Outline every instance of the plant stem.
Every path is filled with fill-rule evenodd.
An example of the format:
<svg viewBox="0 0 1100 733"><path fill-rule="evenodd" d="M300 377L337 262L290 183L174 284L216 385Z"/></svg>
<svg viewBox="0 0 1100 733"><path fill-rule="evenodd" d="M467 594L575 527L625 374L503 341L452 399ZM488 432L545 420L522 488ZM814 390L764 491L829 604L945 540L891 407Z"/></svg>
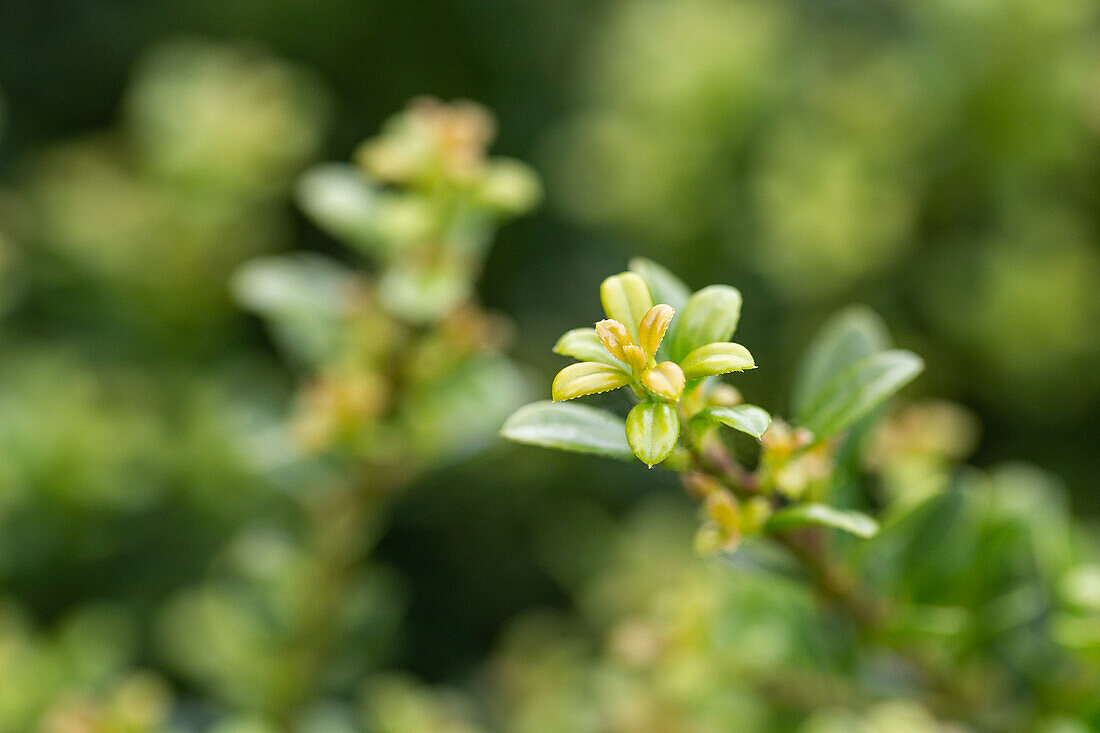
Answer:
<svg viewBox="0 0 1100 733"><path fill-rule="evenodd" d="M889 628L889 619L894 614L889 604L862 587L849 569L831 557L824 532L816 527L776 533L771 536L787 549L805 571L817 594L851 620L865 643L883 645L904 659L924 677L934 698L933 705L941 714L976 723L983 731L1003 728L982 713L996 708L989 690L975 690L972 685L963 684L954 670L931 658L918 647L900 647L883 640L882 633ZM714 444L702 446L689 431L684 437L694 471L717 481L739 498L743 499L761 495L757 476L738 464L723 446Z"/></svg>

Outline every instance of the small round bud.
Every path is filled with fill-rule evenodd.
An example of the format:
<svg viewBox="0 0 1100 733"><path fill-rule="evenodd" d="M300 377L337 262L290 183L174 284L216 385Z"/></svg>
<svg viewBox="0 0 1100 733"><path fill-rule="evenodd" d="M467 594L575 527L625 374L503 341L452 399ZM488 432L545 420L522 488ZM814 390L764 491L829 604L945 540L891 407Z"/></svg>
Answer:
<svg viewBox="0 0 1100 733"><path fill-rule="evenodd" d="M685 379L683 371L675 363L665 361L651 369L647 369L640 375L640 380L647 389L662 398L672 401L679 400L685 385Z"/></svg>

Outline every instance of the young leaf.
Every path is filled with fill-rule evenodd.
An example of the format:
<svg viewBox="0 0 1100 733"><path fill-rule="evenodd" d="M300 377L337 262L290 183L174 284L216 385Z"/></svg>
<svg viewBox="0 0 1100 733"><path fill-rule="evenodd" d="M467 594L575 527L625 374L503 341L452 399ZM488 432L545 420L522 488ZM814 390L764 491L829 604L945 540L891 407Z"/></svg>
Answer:
<svg viewBox="0 0 1100 733"><path fill-rule="evenodd" d="M804 409L801 424L814 433L818 439L823 439L846 430L914 379L923 370L923 361L916 355L906 350L891 350L872 354L842 370L823 388L817 392L813 401Z"/></svg>
<svg viewBox="0 0 1100 733"><path fill-rule="evenodd" d="M679 433L679 417L670 405L663 403L651 403L645 402L635 406L627 416L625 426L626 438L630 448L638 458L651 467L667 458L676 446Z"/></svg>
<svg viewBox="0 0 1100 733"><path fill-rule="evenodd" d="M600 455L626 461L633 460L633 455L626 438L624 421L611 413L584 405L555 403L548 401L540 401L522 407L506 421L501 431L503 437L516 442L559 450Z"/></svg>
<svg viewBox="0 0 1100 733"><path fill-rule="evenodd" d="M778 532L812 526L835 528L863 538L869 538L877 534L879 527L874 519L860 512L849 510L842 510L820 503L803 503L778 511L768 519L764 526L767 532Z"/></svg>
<svg viewBox="0 0 1100 733"><path fill-rule="evenodd" d="M655 305L648 287L642 277L630 272L626 272L606 278L600 286L601 302L608 318L616 320L625 326L633 339L637 340L639 324L643 316Z"/></svg>
<svg viewBox="0 0 1100 733"><path fill-rule="evenodd" d="M727 342L735 331L739 318L742 299L740 293L734 288L723 285L713 285L700 290L690 297L680 314L672 340L670 351L672 360L679 362L692 350L716 342Z"/></svg>
<svg viewBox="0 0 1100 733"><path fill-rule="evenodd" d="M582 362L567 366L558 373L552 384L552 396L554 402L568 400L583 396L601 393L624 386L630 382L630 374L617 367L595 362Z"/></svg>
<svg viewBox="0 0 1100 733"><path fill-rule="evenodd" d="M771 422L771 416L763 409L754 405L744 404L730 408L724 407L716 407L708 408L699 413L694 419L707 420L725 425L758 438L766 432Z"/></svg>
<svg viewBox="0 0 1100 733"><path fill-rule="evenodd" d="M696 379L755 368L755 364L752 356L743 345L726 342L724 343L712 343L692 350L681 362L681 366L687 379Z"/></svg>
<svg viewBox="0 0 1100 733"><path fill-rule="evenodd" d="M563 334L553 348L554 353L572 357L580 361L590 361L599 362L622 368L626 368L624 364L610 355L601 342L594 328L576 328Z"/></svg>
<svg viewBox="0 0 1100 733"><path fill-rule="evenodd" d="M834 315L824 326L809 348L796 374L792 396L792 410L794 415L799 416L837 374L852 364L866 357L889 348L890 340L886 325L874 311L862 306L851 306Z"/></svg>

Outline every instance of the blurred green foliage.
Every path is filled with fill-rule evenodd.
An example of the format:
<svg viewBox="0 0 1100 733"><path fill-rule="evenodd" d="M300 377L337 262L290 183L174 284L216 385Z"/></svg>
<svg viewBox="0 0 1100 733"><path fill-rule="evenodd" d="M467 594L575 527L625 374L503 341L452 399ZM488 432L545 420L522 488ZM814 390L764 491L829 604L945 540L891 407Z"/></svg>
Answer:
<svg viewBox="0 0 1100 733"><path fill-rule="evenodd" d="M1100 608L1095 540L1074 516L1094 512L1095 447L1100 429L1100 249L1097 245L1100 7L1094 0L833 0L666 0L400 3L53 0L0 5L0 731L127 733L142 731L465 731L956 730L959 719L978 730L1100 730L1097 702ZM729 281L746 295L739 335L762 367L736 383L749 399L783 414L798 355L831 312L854 299L872 305L929 365L916 389L955 401L903 405L850 459L851 483L828 489L886 511L878 538L837 544L863 581L907 609L889 644L919 642L967 699L963 711L928 687L924 673L890 651L868 651L851 628L786 576L693 555L690 503L658 472L493 445L501 418L523 400L549 396L515 362L549 376L564 364L547 348L562 330L598 317L597 283L636 252L660 261L693 285ZM500 152L532 162L548 182L543 213L495 231L538 198L537 182L510 158L442 186L384 163L424 153L414 115L383 122L420 94L481 100L500 117ZM1049 474L1005 459L1017 456L1066 476L1067 492ZM387 146L357 147L382 128Z"/></svg>

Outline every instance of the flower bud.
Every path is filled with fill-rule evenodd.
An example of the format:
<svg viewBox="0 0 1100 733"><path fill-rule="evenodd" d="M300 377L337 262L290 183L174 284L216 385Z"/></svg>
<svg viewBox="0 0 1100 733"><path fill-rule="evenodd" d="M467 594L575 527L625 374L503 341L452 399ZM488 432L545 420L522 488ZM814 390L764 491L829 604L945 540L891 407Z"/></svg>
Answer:
<svg viewBox="0 0 1100 733"><path fill-rule="evenodd" d="M612 319L605 319L595 324L596 333L600 341L609 354L620 361L628 362L623 348L635 344L624 324Z"/></svg>
<svg viewBox="0 0 1100 733"><path fill-rule="evenodd" d="M647 369L648 363L648 359L642 348L633 344L623 347L624 361L637 373Z"/></svg>
<svg viewBox="0 0 1100 733"><path fill-rule="evenodd" d="M756 495L741 505L741 533L750 534L758 532L772 513L771 503L764 497Z"/></svg>
<svg viewBox="0 0 1100 733"><path fill-rule="evenodd" d="M675 411L668 404L647 402L636 405L629 413L626 420L626 435L628 443L635 456L651 467L665 459L675 449L679 434L679 419Z"/></svg>
<svg viewBox="0 0 1100 733"><path fill-rule="evenodd" d="M741 524L740 513L736 499L727 491L720 491L709 494L706 499L706 512L708 517L722 528L726 533L735 533L740 531Z"/></svg>
<svg viewBox="0 0 1100 733"><path fill-rule="evenodd" d="M665 399L672 401L678 400L682 393L685 385L685 376L679 366L672 362L666 361L651 369L646 370L640 375L640 380L644 386L655 394Z"/></svg>
<svg viewBox="0 0 1100 733"><path fill-rule="evenodd" d="M742 404L744 401L743 396L737 388L727 384L717 384L710 392L707 397L707 402L710 406L733 407Z"/></svg>
<svg viewBox="0 0 1100 733"><path fill-rule="evenodd" d="M654 357L674 315L674 310L670 305L659 304L654 306L644 315L639 325L639 344L650 357Z"/></svg>

